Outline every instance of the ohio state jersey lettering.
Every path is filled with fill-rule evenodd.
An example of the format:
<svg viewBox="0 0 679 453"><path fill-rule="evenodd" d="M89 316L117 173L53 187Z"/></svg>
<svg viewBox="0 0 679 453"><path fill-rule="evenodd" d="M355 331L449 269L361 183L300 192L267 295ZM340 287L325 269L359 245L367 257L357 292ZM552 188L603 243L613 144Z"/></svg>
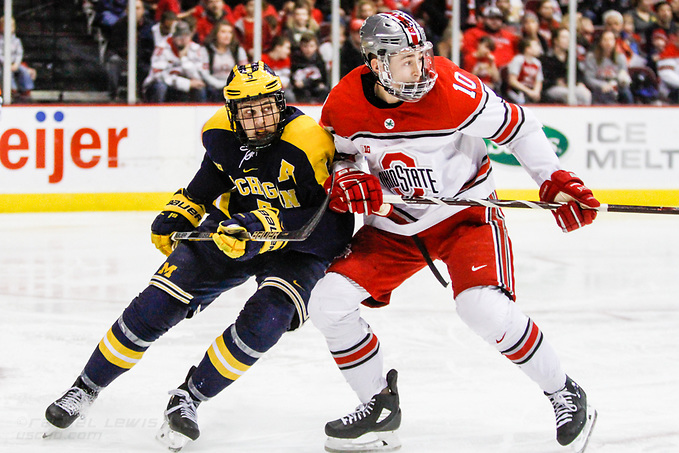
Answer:
<svg viewBox="0 0 679 453"><path fill-rule="evenodd" d="M383 169L379 172L378 177L382 185L398 195L405 196L424 196L427 192L433 195L439 193L434 176L434 172L432 168L418 166L414 158L404 153L398 152L396 153L388 153L383 156L381 160L381 165Z"/></svg>

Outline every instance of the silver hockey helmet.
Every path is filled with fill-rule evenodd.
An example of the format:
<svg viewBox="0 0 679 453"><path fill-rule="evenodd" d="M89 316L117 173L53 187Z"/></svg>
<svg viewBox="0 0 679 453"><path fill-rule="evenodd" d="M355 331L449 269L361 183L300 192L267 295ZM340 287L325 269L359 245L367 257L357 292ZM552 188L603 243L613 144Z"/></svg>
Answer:
<svg viewBox="0 0 679 453"><path fill-rule="evenodd" d="M434 68L433 49L431 42L427 41L423 28L409 15L400 11L391 11L370 16L366 19L360 31L362 53L365 62L377 76L380 83L390 94L401 100L408 102L416 102L432 89L438 76ZM394 80L390 67L392 56L410 54L415 54L422 65L422 71L419 82L403 82ZM370 62L372 58L377 58L379 65L378 72L373 69Z"/></svg>

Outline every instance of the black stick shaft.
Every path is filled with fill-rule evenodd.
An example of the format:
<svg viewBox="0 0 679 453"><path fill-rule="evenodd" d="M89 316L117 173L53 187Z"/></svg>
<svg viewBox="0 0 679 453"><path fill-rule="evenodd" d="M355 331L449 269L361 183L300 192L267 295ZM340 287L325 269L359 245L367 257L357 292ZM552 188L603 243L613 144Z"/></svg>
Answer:
<svg viewBox="0 0 679 453"><path fill-rule="evenodd" d="M562 203L551 203L539 201L511 200L477 199L462 199L446 198L424 197L402 197L394 195L384 195L384 202L392 204L432 205L475 206L534 209L551 210L557 209L563 205ZM634 213L679 215L679 207L672 207L633 205L603 204L595 210L603 212Z"/></svg>

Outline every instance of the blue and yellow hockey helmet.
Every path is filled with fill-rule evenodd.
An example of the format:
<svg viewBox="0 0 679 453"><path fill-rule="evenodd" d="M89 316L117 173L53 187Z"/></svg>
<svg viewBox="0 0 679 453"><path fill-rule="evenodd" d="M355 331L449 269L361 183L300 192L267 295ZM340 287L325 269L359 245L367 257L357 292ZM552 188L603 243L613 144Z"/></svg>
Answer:
<svg viewBox="0 0 679 453"><path fill-rule="evenodd" d="M234 66L228 77L223 92L231 126L238 136L242 144L254 151L266 148L279 139L282 133L284 125L282 119L286 106L283 88L281 80L270 67L261 61L254 63ZM268 122L275 121L276 130L266 134L247 134L248 130L244 129L239 106L246 102L255 101L271 97L269 113L264 113ZM261 121L265 116L259 116Z"/></svg>

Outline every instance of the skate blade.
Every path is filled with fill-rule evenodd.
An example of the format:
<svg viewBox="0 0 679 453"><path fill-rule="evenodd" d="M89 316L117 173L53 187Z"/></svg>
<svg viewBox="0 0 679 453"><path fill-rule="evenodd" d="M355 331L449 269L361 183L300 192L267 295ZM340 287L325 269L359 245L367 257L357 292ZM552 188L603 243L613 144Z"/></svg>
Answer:
<svg viewBox="0 0 679 453"><path fill-rule="evenodd" d="M596 422L597 416L597 412L592 406L588 405L587 408L587 419L583 428L583 429L576 439L570 444L570 448L576 453L583 453L586 448L592 431Z"/></svg>
<svg viewBox="0 0 679 453"><path fill-rule="evenodd" d="M397 450L401 448L401 443L395 431L385 431L383 432L374 432L368 433L355 439L347 439L328 437L325 444L325 451L332 453L361 453L388 452Z"/></svg>
<svg viewBox="0 0 679 453"><path fill-rule="evenodd" d="M169 450L175 452L179 452L191 439L184 435L171 429L166 420L159 430L156 435L156 440Z"/></svg>
<svg viewBox="0 0 679 453"><path fill-rule="evenodd" d="M48 422L46 424L45 430L43 433L42 438L44 439L48 439L58 432L63 430L62 429L55 426Z"/></svg>

